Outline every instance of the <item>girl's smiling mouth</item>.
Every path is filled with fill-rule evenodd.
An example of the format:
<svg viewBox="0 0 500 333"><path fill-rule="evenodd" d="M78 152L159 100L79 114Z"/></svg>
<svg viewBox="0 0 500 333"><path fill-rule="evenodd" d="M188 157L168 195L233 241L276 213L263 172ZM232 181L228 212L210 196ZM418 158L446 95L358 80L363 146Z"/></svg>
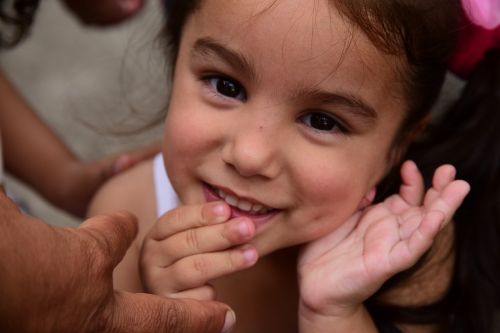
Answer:
<svg viewBox="0 0 500 333"><path fill-rule="evenodd" d="M224 201L231 207L231 218L240 217L246 217L251 219L255 224L256 228L264 224L277 214L280 210L266 206L252 199L239 197L228 189L213 186L203 182L203 191L207 202L216 201Z"/></svg>

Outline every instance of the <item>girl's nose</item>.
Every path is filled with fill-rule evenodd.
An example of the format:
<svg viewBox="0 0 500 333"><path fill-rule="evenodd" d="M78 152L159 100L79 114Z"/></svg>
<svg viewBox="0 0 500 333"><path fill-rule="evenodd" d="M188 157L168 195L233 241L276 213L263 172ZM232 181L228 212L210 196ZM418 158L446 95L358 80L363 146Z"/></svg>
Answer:
<svg viewBox="0 0 500 333"><path fill-rule="evenodd" d="M222 157L225 163L235 169L240 175L245 177L260 176L271 179L276 177L279 173L281 168L280 166L277 141L273 139L270 135L266 135L266 130L260 128L252 129L247 127L235 130L233 135L225 142L222 152Z"/></svg>

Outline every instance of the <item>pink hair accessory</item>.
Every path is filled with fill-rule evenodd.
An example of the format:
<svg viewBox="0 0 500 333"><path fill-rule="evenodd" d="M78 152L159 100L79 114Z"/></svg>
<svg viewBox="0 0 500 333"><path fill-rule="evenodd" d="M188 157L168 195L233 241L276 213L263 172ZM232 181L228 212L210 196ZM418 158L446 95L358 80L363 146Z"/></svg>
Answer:
<svg viewBox="0 0 500 333"><path fill-rule="evenodd" d="M457 46L455 52L450 60L449 69L456 74L463 78L468 78L489 49L500 48L500 0L462 0L463 10L464 10L463 23L459 33Z"/></svg>
<svg viewBox="0 0 500 333"><path fill-rule="evenodd" d="M462 6L466 14L472 23L489 30L493 29L500 25L500 0L462 0Z"/></svg>

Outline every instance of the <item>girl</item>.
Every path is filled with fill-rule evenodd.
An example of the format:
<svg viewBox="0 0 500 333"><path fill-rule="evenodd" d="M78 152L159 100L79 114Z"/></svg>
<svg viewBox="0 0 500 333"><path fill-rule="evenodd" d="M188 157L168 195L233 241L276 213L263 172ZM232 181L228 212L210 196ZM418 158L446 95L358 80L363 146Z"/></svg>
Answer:
<svg viewBox="0 0 500 333"><path fill-rule="evenodd" d="M417 309L444 298L454 276L454 225L448 223L470 188L467 183L455 180L455 169L448 164L435 168L431 188L425 192L422 176L413 162L398 163L422 127L442 84L458 12L451 1L426 2L385 0L369 2L335 1L261 0L239 1L169 1L167 31L174 62L172 93L165 128L162 157L141 165L111 182L95 197L90 214L126 207L140 217L141 227L135 247L129 251L115 272L115 285L130 291L146 291L166 296L205 299L217 298L233 307L238 315L237 332L370 332L390 329L408 332L430 332L451 327L452 312L432 322L387 316L389 307ZM402 184L396 194L390 195L391 169L401 169ZM379 204L372 204L379 186Z"/></svg>

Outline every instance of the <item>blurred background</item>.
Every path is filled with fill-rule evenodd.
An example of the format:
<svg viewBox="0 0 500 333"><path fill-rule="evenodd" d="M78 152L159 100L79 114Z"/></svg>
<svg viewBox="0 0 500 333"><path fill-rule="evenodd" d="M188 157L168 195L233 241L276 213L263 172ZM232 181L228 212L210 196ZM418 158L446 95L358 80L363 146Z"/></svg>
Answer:
<svg viewBox="0 0 500 333"><path fill-rule="evenodd" d="M143 130L142 128L165 108L168 92L165 60L158 36L162 27L163 19L159 1L149 1L139 15L117 26L103 28L82 26L57 0L42 0L31 35L16 48L0 53L0 66L41 118L66 142L76 155L85 160L92 160L108 154L147 144L161 135L161 123ZM52 207L17 180L7 175L5 182L9 191L31 214L42 218L49 223L66 226L77 226L81 221Z"/></svg>

